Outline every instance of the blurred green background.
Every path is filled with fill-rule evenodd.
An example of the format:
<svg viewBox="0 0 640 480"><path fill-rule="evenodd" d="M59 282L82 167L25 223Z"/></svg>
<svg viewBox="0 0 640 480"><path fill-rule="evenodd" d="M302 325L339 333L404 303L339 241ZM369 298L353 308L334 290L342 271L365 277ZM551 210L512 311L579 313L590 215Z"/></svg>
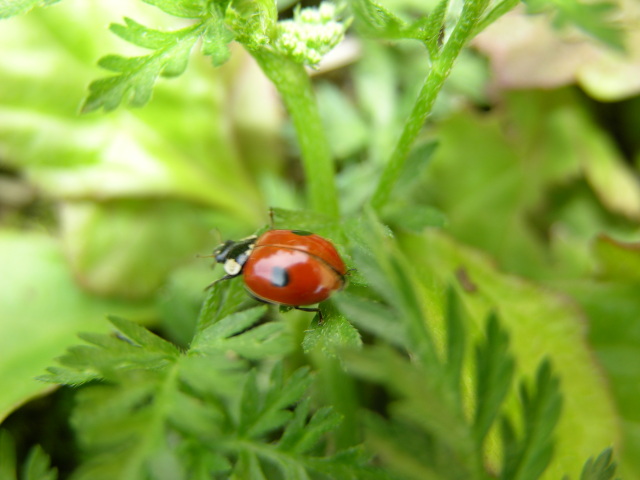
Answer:
<svg viewBox="0 0 640 480"><path fill-rule="evenodd" d="M50 387L34 379L68 346L77 343L77 332L106 330L105 314L116 314L148 324L182 346L190 340L205 286L217 277L204 256L222 239L248 235L268 222L268 207L304 209L304 184L292 127L273 87L243 50L235 48L230 62L215 70L206 59L194 54L185 75L158 83L152 100L145 108L81 115L78 111L90 81L104 74L94 64L108 52L132 54L138 51L106 30L125 15L157 28L181 26L151 6L129 1L91 2L67 0L0 23L0 391L0 421ZM541 315L552 332L556 314L539 306L550 299L565 306L575 327L587 333L588 343L574 348L598 361L585 367L603 379L615 407L623 438L625 478L640 478L640 98L640 6L634 0L620 0L618 21L625 34L626 53L604 46L573 28L554 29L548 16L510 13L478 37L460 57L415 148L384 219L399 232L420 233L427 243L406 239L402 247L425 269L449 268L461 258L484 258L474 275L488 267L486 283L500 275L494 299L503 305L514 299L515 318ZM366 203L428 69L422 46L410 43L382 44L353 33L333 52L335 63L312 72L324 124L337 165L342 215L357 215ZM428 1L396 0L384 2L390 9L412 13L430 11ZM571 348L581 337L560 334L538 348ZM514 346L524 356L528 345Z"/></svg>

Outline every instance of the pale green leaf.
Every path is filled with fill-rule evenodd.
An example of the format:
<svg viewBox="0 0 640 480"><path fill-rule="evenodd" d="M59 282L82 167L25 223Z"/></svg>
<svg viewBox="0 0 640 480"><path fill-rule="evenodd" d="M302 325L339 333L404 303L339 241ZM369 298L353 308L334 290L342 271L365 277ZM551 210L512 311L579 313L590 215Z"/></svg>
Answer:
<svg viewBox="0 0 640 480"><path fill-rule="evenodd" d="M577 478L585 459L616 441L618 435L616 415L606 385L593 362L592 352L586 345L583 325L573 306L562 297L518 279L499 273L485 257L452 241L443 235L428 233L418 237L407 237L403 242L417 269L449 279L457 269L464 266L469 280L477 287L474 291L460 293L471 320L480 327L490 311L496 309L511 340L511 351L515 359L518 374L533 375L544 356L553 362L554 369L561 382L565 405L557 427L555 453L543 479L559 478L566 474ZM509 411L514 411L519 402L513 391L508 396ZM437 327L439 321L432 317L431 322Z"/></svg>
<svg viewBox="0 0 640 480"><path fill-rule="evenodd" d="M0 393L0 420L27 400L48 390L51 386L35 379L39 375L43 374L54 358L63 353L66 348L78 342L77 331L107 331L108 325L104 318L106 312L137 318L150 313L150 305L145 303L131 303L109 300L87 294L76 284L69 271L59 245L55 240L43 235L4 231L0 236L0 259L4 273L0 277L0 349L3 353L0 359L0 374L4 387Z"/></svg>
<svg viewBox="0 0 640 480"><path fill-rule="evenodd" d="M210 242L208 214L202 208L181 202L125 200L99 203L89 202L70 202L61 206L62 236L72 270L88 289L103 295L117 295L127 298L144 298L154 294L172 269L194 257L194 252ZM131 235L132 230L136 230L136 236Z"/></svg>

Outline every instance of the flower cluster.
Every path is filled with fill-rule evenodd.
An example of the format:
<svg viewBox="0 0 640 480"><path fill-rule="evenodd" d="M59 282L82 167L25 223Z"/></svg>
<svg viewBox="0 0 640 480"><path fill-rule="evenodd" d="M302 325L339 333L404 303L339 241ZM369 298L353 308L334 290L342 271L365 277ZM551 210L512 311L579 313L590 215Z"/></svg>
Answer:
<svg viewBox="0 0 640 480"><path fill-rule="evenodd" d="M343 39L348 23L337 20L338 12L334 4L325 2L317 8L296 9L293 20L284 20L278 23L278 32L275 44L277 50L291 57L297 62L309 65L315 65L332 49Z"/></svg>

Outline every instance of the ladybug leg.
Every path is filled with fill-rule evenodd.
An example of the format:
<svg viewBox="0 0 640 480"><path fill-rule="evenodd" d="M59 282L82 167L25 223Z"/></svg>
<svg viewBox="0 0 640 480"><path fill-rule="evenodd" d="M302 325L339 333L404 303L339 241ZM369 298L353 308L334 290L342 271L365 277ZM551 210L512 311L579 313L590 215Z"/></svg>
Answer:
<svg viewBox="0 0 640 480"><path fill-rule="evenodd" d="M238 275L230 275L228 274L216 280L207 286L206 286L204 290L208 290L214 286L218 283L222 281L227 280L233 278Z"/></svg>
<svg viewBox="0 0 640 480"><path fill-rule="evenodd" d="M321 311L318 307L313 308L309 307L305 307L295 306L293 308L301 311L310 312L314 312L318 314L319 320L319 324L323 324L323 315Z"/></svg>

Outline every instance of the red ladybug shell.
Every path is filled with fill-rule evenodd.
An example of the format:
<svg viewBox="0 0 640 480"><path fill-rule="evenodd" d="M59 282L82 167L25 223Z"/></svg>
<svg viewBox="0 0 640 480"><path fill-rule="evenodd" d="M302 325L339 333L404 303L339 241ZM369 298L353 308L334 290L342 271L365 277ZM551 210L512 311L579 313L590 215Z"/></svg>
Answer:
<svg viewBox="0 0 640 480"><path fill-rule="evenodd" d="M249 257L243 267L244 282L248 290L256 297L267 302L291 306L301 306L314 304L324 301L335 291L343 287L346 268L334 246L327 240L317 235L308 232L293 230L272 230L265 233L258 238Z"/></svg>

